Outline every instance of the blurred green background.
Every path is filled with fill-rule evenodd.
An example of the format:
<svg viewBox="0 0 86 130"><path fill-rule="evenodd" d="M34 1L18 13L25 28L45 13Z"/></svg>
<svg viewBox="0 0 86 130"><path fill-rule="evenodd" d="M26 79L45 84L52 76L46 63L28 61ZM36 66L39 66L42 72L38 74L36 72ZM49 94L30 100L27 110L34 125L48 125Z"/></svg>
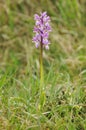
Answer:
<svg viewBox="0 0 86 130"><path fill-rule="evenodd" d="M0 129L3 130L86 130L86 1L84 0L0 0ZM42 112L39 114L37 109L39 92L39 57L40 53L39 49L36 49L34 43L32 43L33 32L33 28L35 23L34 18L34 14L42 12L46 10L49 16L50 16L51 20L52 31L50 35L50 47L49 51L44 50L43 54L44 76L45 80L46 98L46 103L44 107Z"/></svg>

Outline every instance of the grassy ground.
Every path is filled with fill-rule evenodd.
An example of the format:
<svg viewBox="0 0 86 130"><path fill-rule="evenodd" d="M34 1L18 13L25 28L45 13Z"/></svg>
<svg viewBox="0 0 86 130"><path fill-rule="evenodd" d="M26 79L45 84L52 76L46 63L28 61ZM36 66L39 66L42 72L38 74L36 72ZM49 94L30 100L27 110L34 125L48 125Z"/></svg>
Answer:
<svg viewBox="0 0 86 130"><path fill-rule="evenodd" d="M86 130L86 12L85 7L86 3L85 0L42 0L38 1L34 0L0 0L0 130ZM51 19L52 32L50 35L50 41L51 43L49 51L44 50L44 76L46 96L46 101L44 106L41 112L38 111L39 97L39 89L40 85L39 74L39 49L36 49L32 41L33 34L32 30L34 25L33 15L41 11L47 11Z"/></svg>

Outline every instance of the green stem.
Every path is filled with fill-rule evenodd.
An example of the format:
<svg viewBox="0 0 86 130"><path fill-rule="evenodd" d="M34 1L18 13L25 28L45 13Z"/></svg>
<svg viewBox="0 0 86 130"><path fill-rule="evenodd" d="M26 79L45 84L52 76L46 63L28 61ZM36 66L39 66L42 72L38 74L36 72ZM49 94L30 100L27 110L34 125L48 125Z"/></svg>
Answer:
<svg viewBox="0 0 86 130"><path fill-rule="evenodd" d="M41 44L40 47L41 45L40 52L40 85L42 86L40 86L42 90L43 82L43 46L41 42Z"/></svg>
<svg viewBox="0 0 86 130"><path fill-rule="evenodd" d="M44 79L43 75L44 77L43 72L43 45L41 41L40 46L40 100L39 109L42 110L43 105L44 107L45 101L45 97L44 84Z"/></svg>

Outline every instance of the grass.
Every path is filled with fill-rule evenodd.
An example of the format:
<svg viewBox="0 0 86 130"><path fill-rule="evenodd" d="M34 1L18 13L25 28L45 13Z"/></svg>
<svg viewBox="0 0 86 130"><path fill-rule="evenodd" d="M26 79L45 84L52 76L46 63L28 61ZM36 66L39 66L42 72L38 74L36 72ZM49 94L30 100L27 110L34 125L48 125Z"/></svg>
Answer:
<svg viewBox="0 0 86 130"><path fill-rule="evenodd" d="M1 0L0 3L0 130L86 130L86 21L85 12L86 14L85 7L85 0L81 1L73 0L72 1L68 0L62 1L63 0L56 1L58 0L46 0L34 1L36 0L28 1L30 0L24 1L25 0L13 1L9 0L5 1ZM38 111L39 97L39 88L40 84L39 75L39 54L40 52L38 48L37 50L32 42L33 33L32 31L34 24L33 15L38 12L42 11L46 10L51 18L52 33L50 35L50 41L51 43L49 51L44 50L43 56L44 71L44 75L46 98L46 102L41 112Z"/></svg>

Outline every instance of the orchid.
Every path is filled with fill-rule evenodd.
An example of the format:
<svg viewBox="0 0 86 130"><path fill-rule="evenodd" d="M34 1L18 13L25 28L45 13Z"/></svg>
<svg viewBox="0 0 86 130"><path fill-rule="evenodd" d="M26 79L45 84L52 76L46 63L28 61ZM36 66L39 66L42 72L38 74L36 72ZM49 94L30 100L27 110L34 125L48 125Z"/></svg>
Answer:
<svg viewBox="0 0 86 130"><path fill-rule="evenodd" d="M50 18L51 17L47 16L47 12L42 12L44 13L40 13L40 16L37 14L34 15L34 20L36 21L35 26L33 31L35 34L34 38L33 36L33 41L35 44L36 48L38 48L42 43L42 46L46 48L47 49L49 49L49 44L50 44L48 39L49 35L49 33L51 30L50 22Z"/></svg>
<svg viewBox="0 0 86 130"><path fill-rule="evenodd" d="M46 95L45 97L44 85L44 81L43 68L43 48L49 49L49 45L50 43L48 39L49 35L49 33L51 30L50 22L50 18L51 17L47 16L47 12L42 12L44 13L40 13L40 16L37 14L34 15L34 20L36 21L35 24L33 32L35 33L35 36L33 37L33 41L35 44L36 48L40 47L40 97L39 110L41 110L45 103L45 99Z"/></svg>

